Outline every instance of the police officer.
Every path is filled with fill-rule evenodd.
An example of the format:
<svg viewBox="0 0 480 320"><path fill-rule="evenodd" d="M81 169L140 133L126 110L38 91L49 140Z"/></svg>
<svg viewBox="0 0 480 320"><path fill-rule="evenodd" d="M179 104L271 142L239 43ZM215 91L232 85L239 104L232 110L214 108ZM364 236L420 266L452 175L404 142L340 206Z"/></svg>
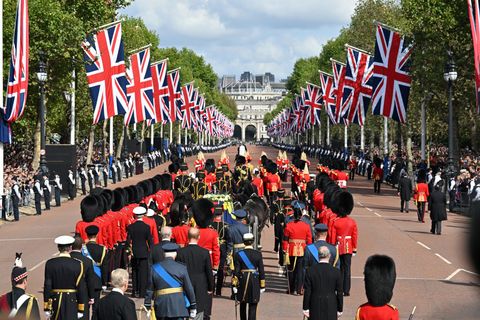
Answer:
<svg viewBox="0 0 480 320"><path fill-rule="evenodd" d="M47 175L44 175L43 178L43 183L42 187L43 189L43 193L45 205L45 210L50 210L51 192L51 186Z"/></svg>
<svg viewBox="0 0 480 320"><path fill-rule="evenodd" d="M41 215L41 198L43 195L43 189L41 186L40 181L38 175L35 180L33 191L34 191L34 200L35 204L36 212L37 215Z"/></svg>
<svg viewBox="0 0 480 320"><path fill-rule="evenodd" d="M149 280L149 285L145 299L144 304L146 308L154 312L156 319L160 320L165 319L172 319L195 318L197 313L196 306L196 300L193 287L186 266L175 261L179 247L176 243L167 243L162 246L165 256L164 260L158 259L161 257L152 257L152 265ZM146 314L148 319L150 315L150 311ZM152 299L154 302L152 308Z"/></svg>
<svg viewBox="0 0 480 320"><path fill-rule="evenodd" d="M80 301L84 295L84 287L79 284L83 276L83 264L78 260L71 258L70 253L74 239L72 236L60 236L55 239L59 252L59 256L49 259L46 263L45 267L44 292L44 308L46 319L69 320L83 317L84 309L85 305Z"/></svg>
<svg viewBox="0 0 480 320"><path fill-rule="evenodd" d="M55 174L53 183L54 191L55 203L57 207L60 207L61 205L61 192L63 188L63 187L60 180L60 176L57 174Z"/></svg>
<svg viewBox="0 0 480 320"><path fill-rule="evenodd" d="M11 195L12 201L13 213L15 221L19 221L19 204L22 198L21 196L20 189L18 182L18 178L14 176L13 181L13 185Z"/></svg>
<svg viewBox="0 0 480 320"><path fill-rule="evenodd" d="M259 302L261 293L265 292L265 275L262 255L260 251L253 249L254 237L252 233L247 233L243 235L244 249L237 252L234 259L235 263L234 274L232 281L233 291L240 303L240 320L255 320L257 307ZM247 316L247 304L248 306L248 319Z"/></svg>

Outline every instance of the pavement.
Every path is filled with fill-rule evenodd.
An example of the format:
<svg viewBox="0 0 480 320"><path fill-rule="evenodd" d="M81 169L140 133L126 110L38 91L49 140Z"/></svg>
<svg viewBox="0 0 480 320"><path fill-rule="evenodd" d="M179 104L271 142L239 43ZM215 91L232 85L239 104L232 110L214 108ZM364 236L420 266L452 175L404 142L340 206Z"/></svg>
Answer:
<svg viewBox="0 0 480 320"><path fill-rule="evenodd" d="M384 184L380 195L373 195L373 182L357 175L354 181L349 181L349 189L355 198L355 207L351 216L357 221L359 232L358 254L352 259L352 283L351 296L344 299L344 312L341 319L353 319L358 306L366 301L363 280L363 267L367 258L373 254L387 254L395 260L397 277L392 303L399 308L401 319L408 319L411 311L416 306L415 319L479 319L480 309L480 282L467 255L466 240L470 221L468 217L451 214L443 224L442 235L431 235L428 216L425 224L417 222L415 209L406 214L399 211L400 202L394 189ZM54 256L56 249L52 239L61 234L73 234L75 223L80 219L79 208L81 196L73 201L64 202L60 208L53 208L40 216L22 216L19 223L8 223L0 226L0 292L6 292L10 285L9 276L16 252L23 252L23 260L29 271L28 291L42 300L43 273L45 261ZM287 279L279 275L276 255L273 251L273 228L264 228L262 237L263 255L267 278L266 284L267 290L262 296L257 313L259 319L300 319L302 315L302 297L286 295ZM223 296L214 298L212 319L235 319L234 301L229 299L231 289L223 288ZM163 164L155 169L116 184L115 187L129 185L164 171L168 164ZM263 150L272 158L276 158L277 150L261 146L247 146L255 166ZM228 147L227 152L232 162L237 151L236 147ZM220 152L205 155L218 160ZM194 157L188 159L189 167L193 168ZM311 172L315 172L316 162L312 161ZM410 208L414 208L414 204L410 202ZM142 301L136 300L138 307Z"/></svg>

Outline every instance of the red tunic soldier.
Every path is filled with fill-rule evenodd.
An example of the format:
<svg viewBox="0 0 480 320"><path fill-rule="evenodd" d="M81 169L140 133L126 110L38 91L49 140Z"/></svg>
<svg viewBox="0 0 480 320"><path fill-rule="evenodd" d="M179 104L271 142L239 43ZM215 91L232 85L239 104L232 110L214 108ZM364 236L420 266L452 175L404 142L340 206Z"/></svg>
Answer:
<svg viewBox="0 0 480 320"><path fill-rule="evenodd" d="M424 224L425 206L426 203L428 200L429 195L430 197L428 185L425 182L425 173L426 172L422 171L418 174L416 189L415 187L414 199L417 204L417 211L418 221L423 222Z"/></svg>

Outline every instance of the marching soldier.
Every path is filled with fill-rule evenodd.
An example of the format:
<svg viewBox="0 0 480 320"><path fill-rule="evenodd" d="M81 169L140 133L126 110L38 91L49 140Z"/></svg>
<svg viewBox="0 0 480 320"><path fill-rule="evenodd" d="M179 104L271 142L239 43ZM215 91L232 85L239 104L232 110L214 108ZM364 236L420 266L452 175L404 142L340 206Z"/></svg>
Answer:
<svg viewBox="0 0 480 320"><path fill-rule="evenodd" d="M112 182L114 185L117 181L117 168L115 160L112 161L111 170L111 174Z"/></svg>
<svg viewBox="0 0 480 320"><path fill-rule="evenodd" d="M98 165L94 165L93 168L92 172L94 177L94 186L100 186L100 177L98 169Z"/></svg>
<svg viewBox="0 0 480 320"><path fill-rule="evenodd" d="M18 178L15 176L13 179L13 185L11 195L12 201L13 213L15 221L19 221L19 204L22 198L20 191L20 188L18 182Z"/></svg>
<svg viewBox="0 0 480 320"><path fill-rule="evenodd" d="M120 159L117 159L116 164L117 171L116 169L117 177L117 179L120 183L122 180L122 169L120 163Z"/></svg>
<svg viewBox="0 0 480 320"><path fill-rule="evenodd" d="M233 212L233 214L236 218L237 223L235 223L229 226L229 236L227 244L227 251L231 257L234 257L236 253L240 250L244 249L244 245L243 238L244 234L249 233L249 228L246 220L247 216L247 212L243 209L238 209Z"/></svg>
<svg viewBox="0 0 480 320"><path fill-rule="evenodd" d="M91 260L93 264L94 278L94 296L93 294L94 303L92 313L94 313L96 307L100 299L100 294L102 289L104 290L106 289L108 273L108 252L105 246L101 245L97 243L97 236L99 232L98 226L94 225L89 225L85 230L87 234L88 238L87 242L82 248L82 254Z"/></svg>
<svg viewBox="0 0 480 320"><path fill-rule="evenodd" d="M303 289L304 267L304 252L306 246L312 243L312 237L310 225L301 220L305 206L301 201L293 201L292 203L294 220L286 224L284 231L284 236L282 248L285 253L285 258L283 263L287 265L288 282L289 286L288 293L295 295L300 295Z"/></svg>
<svg viewBox="0 0 480 320"><path fill-rule="evenodd" d="M240 303L240 320L255 320L257 307L260 300L261 293L265 292L265 275L262 255L260 251L253 249L254 237L252 233L247 233L243 235L244 249L236 253L234 260L235 262L234 275L232 279L233 292ZM247 303L248 305L248 318L247 315Z"/></svg>
<svg viewBox="0 0 480 320"><path fill-rule="evenodd" d="M73 172L70 168L68 171L67 184L67 188L70 201L71 200L73 200L75 198L76 194L76 190L75 179L73 173Z"/></svg>
<svg viewBox="0 0 480 320"><path fill-rule="evenodd" d="M146 223L142 221L147 210L143 207L139 206L132 210L136 217L136 221L127 227L127 236L126 245L130 248L129 252L132 256L131 260L132 268L132 286L133 288L132 297L145 297L148 278L148 262L149 252L153 245L152 234L151 236L150 228Z"/></svg>
<svg viewBox="0 0 480 320"><path fill-rule="evenodd" d="M175 261L179 247L176 243L167 243L162 246L166 258L162 260L157 257L152 257L152 263L148 284L149 284L144 303L146 308L153 311L156 319L174 319L195 318L197 313L196 306L196 301L193 287L186 266ZM150 311L146 314L148 319L150 315Z"/></svg>
<svg viewBox="0 0 480 320"><path fill-rule="evenodd" d="M51 192L51 186L47 175L44 175L43 178L43 183L42 187L43 189L43 193L45 205L45 210L50 210Z"/></svg>
<svg viewBox="0 0 480 320"><path fill-rule="evenodd" d="M87 175L89 187L90 192L94 187L94 177L93 168L92 170L93 165L89 165L88 172L88 177Z"/></svg>
<svg viewBox="0 0 480 320"><path fill-rule="evenodd" d="M53 185L54 189L54 194L56 206L59 207L61 206L61 192L63 188L63 187L60 180L60 176L57 174L55 174L54 179Z"/></svg>
<svg viewBox="0 0 480 320"><path fill-rule="evenodd" d="M196 174L198 181L194 182L193 182L191 190L192 196L195 200L202 198L207 192L208 188L204 181L205 175L204 171L198 171Z"/></svg>
<svg viewBox="0 0 480 320"><path fill-rule="evenodd" d="M40 181L38 176L37 176L35 181L33 190L34 192L34 199L36 211L36 215L41 215L41 198L43 195L43 189L41 186Z"/></svg>
<svg viewBox="0 0 480 320"><path fill-rule="evenodd" d="M14 267L12 270L11 275L12 291L0 296L0 318L3 319L9 318L13 319L34 320L40 320L39 308L37 299L32 295L26 293L28 283L27 278L28 276L27 269L23 267L21 258L16 258Z"/></svg>
<svg viewBox="0 0 480 320"><path fill-rule="evenodd" d="M102 170L102 175L104 183L104 188L107 188L108 184L108 168L106 163L103 163Z"/></svg>
<svg viewBox="0 0 480 320"><path fill-rule="evenodd" d="M86 195L86 186L87 174L85 170L86 169L82 167L80 170L80 174L81 184L82 194L85 195Z"/></svg>
<svg viewBox="0 0 480 320"><path fill-rule="evenodd" d="M45 267L44 292L44 308L46 319L67 320L75 319L83 317L84 309L84 304L80 301L84 295L84 287L79 284L84 275L83 272L84 268L82 263L78 260L71 258L70 253L74 239L72 236L60 236L55 239L59 252L59 256L49 259L46 263Z"/></svg>
<svg viewBox="0 0 480 320"><path fill-rule="evenodd" d="M125 158L124 161L124 169L126 178L129 178L130 170L130 164L128 158ZM113 174L112 175L113 177Z"/></svg>

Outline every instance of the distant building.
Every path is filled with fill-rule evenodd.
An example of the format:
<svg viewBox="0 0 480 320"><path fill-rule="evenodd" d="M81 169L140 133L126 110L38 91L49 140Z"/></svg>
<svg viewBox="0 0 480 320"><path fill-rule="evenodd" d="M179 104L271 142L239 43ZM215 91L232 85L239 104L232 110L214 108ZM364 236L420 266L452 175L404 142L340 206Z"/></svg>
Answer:
<svg viewBox="0 0 480 320"><path fill-rule="evenodd" d="M252 73L250 71L246 71L241 74L240 79L241 82L252 82L254 81L254 77Z"/></svg>
<svg viewBox="0 0 480 320"><path fill-rule="evenodd" d="M224 88L232 85L236 83L236 76L234 75L225 75L220 79L219 83L219 87L222 88Z"/></svg>
<svg viewBox="0 0 480 320"><path fill-rule="evenodd" d="M260 83L258 84L264 85L265 83L264 79L264 75L260 74L259 75L255 75L255 82Z"/></svg>
<svg viewBox="0 0 480 320"><path fill-rule="evenodd" d="M266 72L264 76L264 80L265 79L264 81L268 81L268 82L273 83L275 82L275 77L272 73L268 72Z"/></svg>

